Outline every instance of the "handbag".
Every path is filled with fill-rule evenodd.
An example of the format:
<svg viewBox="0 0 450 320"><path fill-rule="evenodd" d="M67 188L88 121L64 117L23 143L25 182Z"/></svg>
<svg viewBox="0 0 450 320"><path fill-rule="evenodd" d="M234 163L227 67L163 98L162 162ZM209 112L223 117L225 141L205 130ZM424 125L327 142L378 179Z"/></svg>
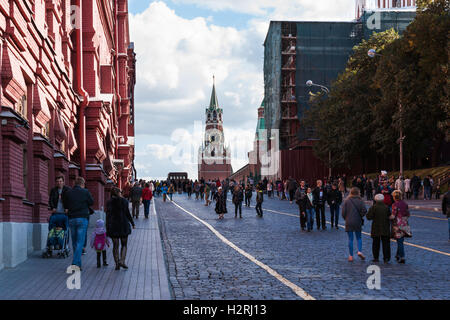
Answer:
<svg viewBox="0 0 450 320"><path fill-rule="evenodd" d="M360 214L361 220L361 226L364 226L364 220L363 215L362 217L359 211L354 204L352 200L353 199L349 199L354 209Z"/></svg>

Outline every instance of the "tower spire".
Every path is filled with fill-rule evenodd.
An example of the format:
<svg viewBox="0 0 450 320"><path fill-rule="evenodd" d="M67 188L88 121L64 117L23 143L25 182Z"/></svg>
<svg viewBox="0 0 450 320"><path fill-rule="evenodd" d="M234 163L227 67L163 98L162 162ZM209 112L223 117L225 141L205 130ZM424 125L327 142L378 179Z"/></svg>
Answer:
<svg viewBox="0 0 450 320"><path fill-rule="evenodd" d="M210 104L209 108L211 109L215 109L219 108L219 105L217 96L215 88L215 77L213 74L213 85L211 97Z"/></svg>

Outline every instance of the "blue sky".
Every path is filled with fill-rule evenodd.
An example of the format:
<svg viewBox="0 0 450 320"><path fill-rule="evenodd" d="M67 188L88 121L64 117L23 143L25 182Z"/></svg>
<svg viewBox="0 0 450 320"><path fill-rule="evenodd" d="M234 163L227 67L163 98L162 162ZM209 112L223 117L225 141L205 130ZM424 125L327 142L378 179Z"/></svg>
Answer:
<svg viewBox="0 0 450 320"><path fill-rule="evenodd" d="M173 0L167 1L129 0L130 38L134 42L137 56L137 81L135 93L136 158L135 163L139 178L165 178L170 171L186 171L193 180L197 178L197 153L202 137L205 109L210 99L213 74L216 78L216 88L220 106L223 110L225 141L232 149L232 165L235 172L248 162L247 153L252 149L257 120L257 110L264 96L263 70L264 40L271 20L350 21L355 16L354 0L223 0L219 1L205 0Z"/></svg>

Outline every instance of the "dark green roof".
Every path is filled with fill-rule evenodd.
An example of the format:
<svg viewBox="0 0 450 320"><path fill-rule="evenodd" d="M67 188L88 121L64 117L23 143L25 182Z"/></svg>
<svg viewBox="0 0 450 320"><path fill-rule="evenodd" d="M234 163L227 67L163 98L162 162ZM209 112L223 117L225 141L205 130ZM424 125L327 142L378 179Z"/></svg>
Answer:
<svg viewBox="0 0 450 320"><path fill-rule="evenodd" d="M212 109L218 109L219 105L217 96L215 88L215 84L213 84L213 87L211 97L209 108Z"/></svg>

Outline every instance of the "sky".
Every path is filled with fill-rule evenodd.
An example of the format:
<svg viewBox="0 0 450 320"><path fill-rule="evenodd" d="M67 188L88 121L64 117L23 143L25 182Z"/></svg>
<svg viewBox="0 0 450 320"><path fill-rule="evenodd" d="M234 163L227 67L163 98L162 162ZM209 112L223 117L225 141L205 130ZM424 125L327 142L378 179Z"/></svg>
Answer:
<svg viewBox="0 0 450 320"><path fill-rule="evenodd" d="M355 17L355 0L185 0L156 1L146 0L129 0L130 37L134 44L137 62L136 68L135 109L135 164L138 179L166 179L169 172L187 172L190 178L197 179L198 149L202 142L206 108L209 104L214 77L219 104L223 111L225 142L231 149L233 170L237 171L248 162L247 152L251 151L257 123L257 110L264 98L264 77L263 73L264 41L271 20L306 21L352 21Z"/></svg>

